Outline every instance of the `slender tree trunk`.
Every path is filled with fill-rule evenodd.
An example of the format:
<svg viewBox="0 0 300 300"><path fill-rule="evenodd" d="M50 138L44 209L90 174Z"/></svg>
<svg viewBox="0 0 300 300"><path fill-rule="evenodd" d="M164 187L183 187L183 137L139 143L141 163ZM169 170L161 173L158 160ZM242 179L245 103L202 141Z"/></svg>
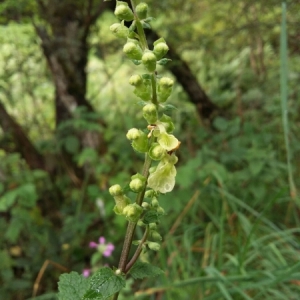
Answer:
<svg viewBox="0 0 300 300"><path fill-rule="evenodd" d="M25 160L30 168L35 169L45 169L45 164L43 156L38 152L32 143L27 136L27 135L19 124L9 115L1 102L0 103L0 125L2 128L7 139L13 142L13 149L5 148L5 144L0 147L4 149L9 152L19 152ZM4 143L9 145L11 143L6 143L4 138Z"/></svg>

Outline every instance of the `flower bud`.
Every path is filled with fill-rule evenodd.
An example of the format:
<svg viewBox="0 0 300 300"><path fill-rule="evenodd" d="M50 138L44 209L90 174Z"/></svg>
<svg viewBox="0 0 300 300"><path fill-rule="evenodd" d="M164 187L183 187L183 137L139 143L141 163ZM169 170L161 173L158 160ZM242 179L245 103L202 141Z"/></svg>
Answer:
<svg viewBox="0 0 300 300"><path fill-rule="evenodd" d="M156 211L157 211L158 214L163 215L165 214L165 210L161 207L158 207Z"/></svg>
<svg viewBox="0 0 300 300"><path fill-rule="evenodd" d="M132 11L126 2L121 1L117 1L117 4L114 13L116 17L122 20L128 21L132 21L134 19L134 15Z"/></svg>
<svg viewBox="0 0 300 300"><path fill-rule="evenodd" d="M161 146L157 143L153 143L150 149L149 150L149 155L151 159L156 160L160 160L165 156L166 152L166 150Z"/></svg>
<svg viewBox="0 0 300 300"><path fill-rule="evenodd" d="M137 5L135 10L137 15L139 19L145 19L147 16L148 9L148 5L146 3L142 2Z"/></svg>
<svg viewBox="0 0 300 300"><path fill-rule="evenodd" d="M134 86L139 86L143 84L143 80L141 76L139 75L132 75L129 80L129 84L133 85Z"/></svg>
<svg viewBox="0 0 300 300"><path fill-rule="evenodd" d="M167 77L164 77L160 79L158 83L158 98L159 102L165 102L171 94L172 93L172 89L174 84L174 81L171 79Z"/></svg>
<svg viewBox="0 0 300 300"><path fill-rule="evenodd" d="M138 219L137 226L144 227L146 224L140 219L139 221Z"/></svg>
<svg viewBox="0 0 300 300"><path fill-rule="evenodd" d="M139 138L133 140L132 142L132 146L135 150L139 152L144 153L148 152L149 147L148 146L148 138L146 134L144 132L140 131L141 135Z"/></svg>
<svg viewBox="0 0 300 300"><path fill-rule="evenodd" d="M134 203L126 206L123 210L123 213L125 216L128 221L136 223L139 220L140 216L141 215L143 211L142 207L135 203Z"/></svg>
<svg viewBox="0 0 300 300"><path fill-rule="evenodd" d="M141 205L144 209L148 210L146 209L149 209L150 206L149 203L145 202L142 202L142 205Z"/></svg>
<svg viewBox="0 0 300 300"><path fill-rule="evenodd" d="M150 223L149 225L149 229L152 230L156 230L157 228L157 224L155 223Z"/></svg>
<svg viewBox="0 0 300 300"><path fill-rule="evenodd" d="M142 56L142 62L146 68L149 72L154 72L156 68L156 62L157 60L155 54L151 51L150 50L146 50Z"/></svg>
<svg viewBox="0 0 300 300"><path fill-rule="evenodd" d="M165 42L161 42L159 43L154 46L153 53L156 55L157 59L158 60L159 60L165 56L169 50L169 48Z"/></svg>
<svg viewBox="0 0 300 300"><path fill-rule="evenodd" d="M114 199L116 204L113 209L116 214L118 215L122 215L123 213L124 208L130 204L130 199L127 197L123 195L119 196L115 196Z"/></svg>
<svg viewBox="0 0 300 300"><path fill-rule="evenodd" d="M109 188L109 193L113 196L119 196L123 195L123 191L120 185L118 184L116 184L114 185Z"/></svg>
<svg viewBox="0 0 300 300"><path fill-rule="evenodd" d="M155 193L153 190L149 190L145 192L145 198L153 198L154 197L154 193Z"/></svg>
<svg viewBox="0 0 300 300"><path fill-rule="evenodd" d="M154 197L151 202L151 205L154 207L159 207L159 203L156 197Z"/></svg>
<svg viewBox="0 0 300 300"><path fill-rule="evenodd" d="M154 230L152 231L151 231L150 235L153 240L157 241L161 241L162 240L162 236L156 231Z"/></svg>
<svg viewBox="0 0 300 300"><path fill-rule="evenodd" d="M112 25L111 24L110 29L116 37L121 38L127 38L129 34L129 30L128 27L124 26L125 25L118 23L116 23Z"/></svg>
<svg viewBox="0 0 300 300"><path fill-rule="evenodd" d="M157 111L157 109L155 105L151 103L152 104L148 104L143 107L143 116L149 124L154 124L157 120L158 116Z"/></svg>
<svg viewBox="0 0 300 300"><path fill-rule="evenodd" d="M141 131L135 128L131 128L127 133L126 136L127 139L132 141L137 139L141 137L142 133Z"/></svg>
<svg viewBox="0 0 300 300"><path fill-rule="evenodd" d="M132 191L137 193L142 191L144 187L144 182L138 178L131 180L129 184L130 188Z"/></svg>
<svg viewBox="0 0 300 300"><path fill-rule="evenodd" d="M123 48L123 52L125 53L128 58L136 60L141 60L142 56L143 56L143 52L140 46L135 43L130 41L125 44Z"/></svg>
<svg viewBox="0 0 300 300"><path fill-rule="evenodd" d="M159 244L155 242L148 242L148 244L147 244L150 249L154 251L159 251L160 247L160 244Z"/></svg>

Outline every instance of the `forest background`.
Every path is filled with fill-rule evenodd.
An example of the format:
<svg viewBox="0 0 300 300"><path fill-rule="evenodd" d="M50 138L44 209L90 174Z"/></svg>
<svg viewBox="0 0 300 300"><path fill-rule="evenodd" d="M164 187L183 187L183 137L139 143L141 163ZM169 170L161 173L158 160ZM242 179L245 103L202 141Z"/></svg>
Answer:
<svg viewBox="0 0 300 300"><path fill-rule="evenodd" d="M159 35L165 38L170 48L168 56L173 61L160 69L160 74L172 75L177 82L172 98L175 108L168 111L176 120L176 134L182 143L178 154L180 159L175 191L163 197L162 204L168 215L162 224L164 240L161 251L146 258L166 271L164 275L134 285L131 281L122 296L151 299L297 299L300 292L299 235L300 213L298 192L300 172L300 2L287 0L287 21L288 61L280 37L283 5L277 1L244 0L158 1L147 0L151 10L153 31L147 32L151 44ZM121 50L122 41L117 40L109 30L109 25L116 22L113 12L115 3L96 0L7 0L0 2L0 263L0 298L17 300L30 299L56 299L58 276L67 269L81 272L92 265L91 259L95 251L88 246L90 241L97 241L101 235L116 246L110 258L102 258L101 264L117 265L124 234L125 221L113 214L114 202L107 189L116 182L126 181L142 161L137 153L133 153L125 135L126 131L142 120L137 101L127 80L132 73L132 63L125 58ZM288 101L284 101L280 87L286 90L285 78L288 82Z"/></svg>

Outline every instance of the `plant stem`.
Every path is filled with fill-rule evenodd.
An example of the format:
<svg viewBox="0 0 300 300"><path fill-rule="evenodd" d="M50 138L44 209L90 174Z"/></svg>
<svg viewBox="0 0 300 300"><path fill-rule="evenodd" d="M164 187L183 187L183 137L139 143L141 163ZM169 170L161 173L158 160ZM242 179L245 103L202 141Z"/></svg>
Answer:
<svg viewBox="0 0 300 300"><path fill-rule="evenodd" d="M142 24L135 11L135 7L136 7L138 1L134 0L131 0L131 4L133 12L134 12L136 24L137 31L140 38L140 42L142 47L142 50L148 49L148 45L147 41Z"/></svg>
<svg viewBox="0 0 300 300"><path fill-rule="evenodd" d="M149 231L149 226L147 226L145 232L141 241L133 256L126 266L125 273L127 273L135 263L139 257L141 252L143 248L143 246L148 237Z"/></svg>

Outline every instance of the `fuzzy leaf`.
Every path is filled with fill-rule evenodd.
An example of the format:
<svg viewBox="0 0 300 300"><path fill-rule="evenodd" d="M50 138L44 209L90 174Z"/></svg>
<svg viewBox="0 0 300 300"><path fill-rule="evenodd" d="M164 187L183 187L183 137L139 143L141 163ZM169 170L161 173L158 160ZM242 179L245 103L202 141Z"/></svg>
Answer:
<svg viewBox="0 0 300 300"><path fill-rule="evenodd" d="M164 273L164 271L159 268L148 263L141 262L137 262L132 268L129 273L135 279L142 279L148 277L154 277L160 275Z"/></svg>
<svg viewBox="0 0 300 300"><path fill-rule="evenodd" d="M82 299L85 300L103 300L107 299L114 294L120 291L125 285L125 280L124 276L120 275L116 275L110 268L106 267L102 268L90 278L90 285L88 290Z"/></svg>
<svg viewBox="0 0 300 300"><path fill-rule="evenodd" d="M83 296L88 288L89 283L88 279L80 275L76 272L72 272L68 274L62 274L58 283L58 291L59 289L58 298L60 300L81 300Z"/></svg>
<svg viewBox="0 0 300 300"><path fill-rule="evenodd" d="M157 64L165 66L163 65L165 65L169 62L173 60L170 59L164 58L162 59L158 61L157 60Z"/></svg>
<svg viewBox="0 0 300 300"><path fill-rule="evenodd" d="M143 218L143 222L146 224L154 223L158 222L158 213L155 211L149 211L147 212L146 212Z"/></svg>

